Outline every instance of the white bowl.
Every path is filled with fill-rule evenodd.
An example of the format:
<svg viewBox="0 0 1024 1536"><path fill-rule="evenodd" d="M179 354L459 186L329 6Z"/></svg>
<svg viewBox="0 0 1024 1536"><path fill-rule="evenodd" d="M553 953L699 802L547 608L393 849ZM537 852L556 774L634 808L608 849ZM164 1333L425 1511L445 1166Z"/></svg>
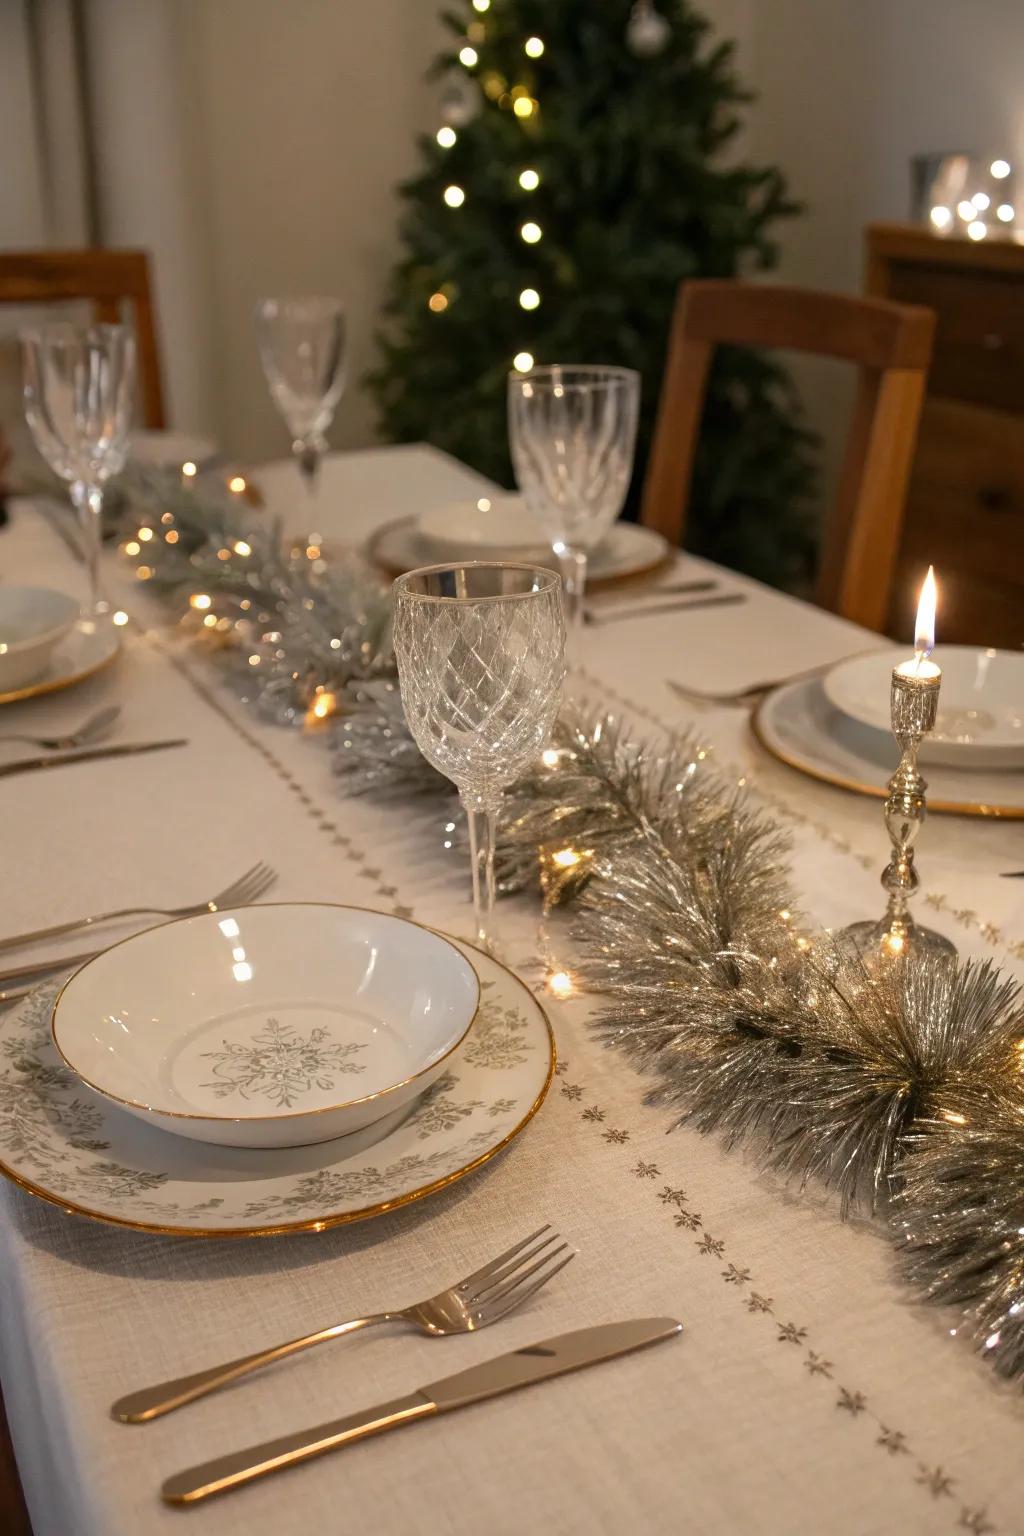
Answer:
<svg viewBox="0 0 1024 1536"><path fill-rule="evenodd" d="M1024 653L963 646L941 646L933 655L942 672L936 729L924 742L919 755L922 762L969 768L998 769L1024 766ZM846 716L882 731L890 732L890 681L892 669L910 658L911 648L895 646L850 658L836 665L823 677L824 689L830 702Z"/></svg>
<svg viewBox="0 0 1024 1536"><path fill-rule="evenodd" d="M471 500L451 502L424 512L416 520L417 542L425 555L440 561L509 559L530 562L552 558L551 543L519 495L498 493Z"/></svg>
<svg viewBox="0 0 1024 1536"><path fill-rule="evenodd" d="M79 603L65 594L51 589L31 587L5 587L0 584L0 693L8 692L35 682L46 671L53 649L71 629L79 613Z"/></svg>
<svg viewBox="0 0 1024 1536"><path fill-rule="evenodd" d="M474 967L452 943L415 923L360 908L292 902L245 907L164 924L115 945L77 971L56 996L51 1029L57 1050L82 1081L140 1118L191 1139L248 1148L302 1146L349 1134L406 1107L440 1075L477 1015L480 990Z"/></svg>

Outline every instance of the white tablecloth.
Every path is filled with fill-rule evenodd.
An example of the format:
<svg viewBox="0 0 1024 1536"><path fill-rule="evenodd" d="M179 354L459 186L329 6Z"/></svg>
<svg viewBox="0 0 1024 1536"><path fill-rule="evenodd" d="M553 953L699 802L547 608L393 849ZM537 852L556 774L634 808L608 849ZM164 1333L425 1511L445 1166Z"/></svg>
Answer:
<svg viewBox="0 0 1024 1536"><path fill-rule="evenodd" d="M784 1191L744 1159L643 1105L644 1082L625 1061L588 1038L585 1001L548 1002L563 1060L548 1104L506 1155L446 1193L379 1220L314 1235L223 1242L138 1235L66 1215L6 1185L0 1193L0 1376L36 1536L149 1536L177 1529L260 1536L292 1531L425 1532L445 1536L498 1532L904 1533L1022 1530L1024 1404L952 1337L949 1316L912 1305L894 1278L885 1234L867 1224L841 1224L827 1199ZM1 790L4 883L0 930L12 931L153 895L173 905L206 893L262 857L281 872L272 896L363 902L467 933L467 884L461 862L443 851L429 811L342 799L318 742L258 724L166 627L142 589L122 590L123 603L151 634L130 633L122 661L78 690L2 711L2 730L77 720L99 699L122 703L124 736L188 735L186 750L11 780ZM794 875L818 921L834 925L878 910L885 843L877 804L822 787L772 762L752 741L740 712L686 709L663 686L667 676L723 688L862 648L862 632L803 605L727 575L751 594L746 605L587 631L586 662L617 704L672 725L695 720L720 757L772 798L794 836ZM632 1315L669 1313L686 1323L674 1344L322 1459L303 1469L181 1514L159 1504L161 1478L211 1455L345 1413L559 1330ZM546 1220L580 1249L575 1263L527 1309L488 1333L436 1343L395 1329L333 1344L148 1427L119 1427L107 1415L119 1393L339 1319L430 1293ZM935 816L921 842L928 919L961 947L1024 971L1024 883L998 880L999 870L1024 865L1022 828ZM339 456L327 462L315 530L330 539L360 538L382 521L484 485L433 450L409 448ZM0 538L2 577L70 586L80 577L49 528L23 503ZM536 910L523 902L500 910L508 957L538 986ZM296 532L311 522L290 464L258 474L270 504ZM353 844L342 852L317 813L327 811Z"/></svg>

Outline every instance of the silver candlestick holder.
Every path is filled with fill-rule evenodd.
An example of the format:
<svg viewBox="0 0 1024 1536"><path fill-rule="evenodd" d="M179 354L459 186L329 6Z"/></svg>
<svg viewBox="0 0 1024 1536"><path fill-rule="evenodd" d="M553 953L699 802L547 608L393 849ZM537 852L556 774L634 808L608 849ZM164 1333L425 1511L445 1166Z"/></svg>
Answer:
<svg viewBox="0 0 1024 1536"><path fill-rule="evenodd" d="M955 946L940 933L916 923L908 906L919 885L914 849L926 812L926 782L919 771L917 759L922 741L935 727L942 671L919 653L915 659L892 670L890 701L892 731L901 750L899 766L889 781L884 808L885 825L892 845L892 855L880 878L888 897L887 909L881 920L854 922L837 936L842 947L854 950L868 966L915 952L955 955Z"/></svg>

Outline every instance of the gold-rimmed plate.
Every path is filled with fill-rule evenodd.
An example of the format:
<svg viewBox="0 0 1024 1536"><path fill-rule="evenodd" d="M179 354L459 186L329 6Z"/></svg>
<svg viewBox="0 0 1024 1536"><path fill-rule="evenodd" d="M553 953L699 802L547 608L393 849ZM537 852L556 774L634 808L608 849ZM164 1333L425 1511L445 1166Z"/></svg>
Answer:
<svg viewBox="0 0 1024 1536"><path fill-rule="evenodd" d="M120 650L120 637L117 629L110 623L95 624L89 620L79 620L54 648L45 672L32 683L0 693L0 705L11 704L71 687L86 680L114 661Z"/></svg>
<svg viewBox="0 0 1024 1536"><path fill-rule="evenodd" d="M665 568L671 561L673 552L664 537L653 530L634 523L619 521L588 561L587 590L596 590L648 577ZM367 557L391 579L413 569L435 563L418 537L416 517L406 517L385 524L369 538L366 548ZM554 557L549 556L552 568L556 568ZM506 558L496 554L487 558Z"/></svg>
<svg viewBox="0 0 1024 1536"><path fill-rule="evenodd" d="M769 753L792 768L828 784L879 799L885 798L887 781L897 766L899 752L893 738L848 717L830 703L819 677L787 684L765 697L750 720L755 737ZM968 770L936 765L928 767L928 810L937 813L1013 819L1024 818L1024 772L1000 770Z"/></svg>
<svg viewBox="0 0 1024 1536"><path fill-rule="evenodd" d="M524 983L498 962L462 941L453 941L478 972L483 1000L473 1026L438 1081L411 1107L348 1137L311 1146L268 1151L205 1145L151 1126L87 1088L61 1061L50 1035L50 1019L57 985L43 987L0 1021L0 1171L20 1187L69 1211L133 1229L186 1236L239 1237L314 1231L375 1216L436 1193L490 1161L526 1128L547 1095L555 1065L554 1040L545 1012Z"/></svg>

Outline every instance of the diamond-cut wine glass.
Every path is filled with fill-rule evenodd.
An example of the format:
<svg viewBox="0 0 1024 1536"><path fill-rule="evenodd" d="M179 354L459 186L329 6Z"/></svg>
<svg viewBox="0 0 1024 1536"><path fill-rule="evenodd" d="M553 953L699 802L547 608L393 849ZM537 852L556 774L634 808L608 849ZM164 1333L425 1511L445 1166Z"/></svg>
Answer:
<svg viewBox="0 0 1024 1536"><path fill-rule="evenodd" d="M135 379L135 341L125 327L106 323L83 327L67 324L53 324L23 331L24 402L27 421L39 451L57 475L69 483L71 499L80 517L93 616L109 610L100 584L101 520L104 484L123 469L128 454Z"/></svg>
<svg viewBox="0 0 1024 1536"><path fill-rule="evenodd" d="M560 577L553 571L521 564L472 562L417 569L395 580L394 638L403 706L409 727L424 757L456 784L467 816L471 850L477 943L489 950L494 893L494 821L504 791L539 755L555 721L564 681L565 630Z"/></svg>
<svg viewBox="0 0 1024 1536"><path fill-rule="evenodd" d="M554 364L509 375L508 408L510 446L517 482L526 504L550 540L562 570L572 633L577 635L582 623L588 556L610 530L622 510L632 472L638 416L640 375L629 368Z"/></svg>
<svg viewBox="0 0 1024 1536"><path fill-rule="evenodd" d="M261 299L256 308L257 339L263 368L272 397L292 436L292 450L311 495L315 494L321 457L328 447L325 435L344 387L345 327L342 302L333 297L304 296Z"/></svg>

